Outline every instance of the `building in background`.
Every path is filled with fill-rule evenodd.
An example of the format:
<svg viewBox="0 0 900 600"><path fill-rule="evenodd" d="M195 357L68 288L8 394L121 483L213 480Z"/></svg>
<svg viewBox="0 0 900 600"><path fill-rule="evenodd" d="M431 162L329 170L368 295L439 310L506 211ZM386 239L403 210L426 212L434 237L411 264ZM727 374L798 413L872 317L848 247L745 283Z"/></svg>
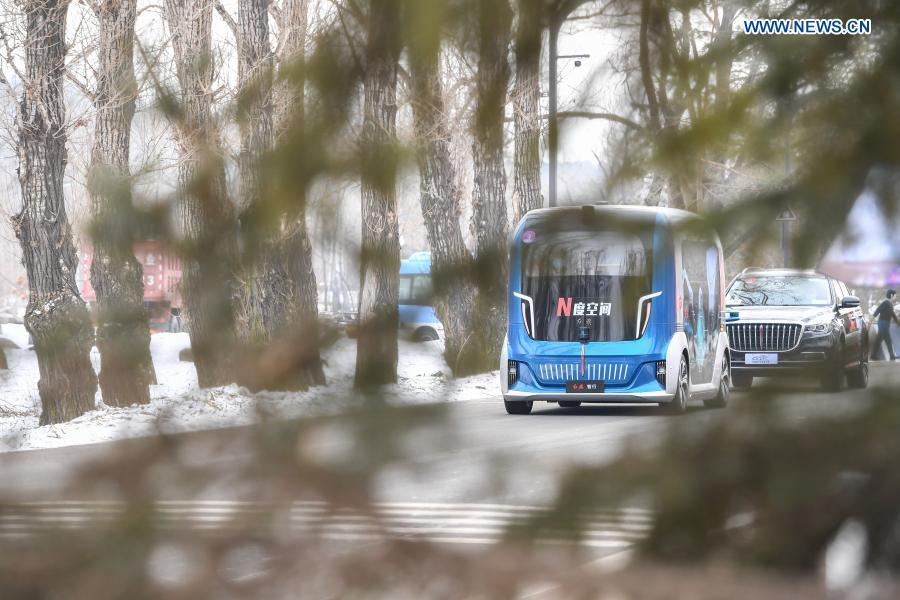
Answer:
<svg viewBox="0 0 900 600"><path fill-rule="evenodd" d="M167 331L172 308L181 308L182 303L181 290L182 269L180 259L163 242L156 240L142 240L134 244L134 255L143 267L144 304L148 311L150 319L149 327L155 331ZM93 314L96 314L96 294L90 282L90 270L93 259L93 247L88 241L82 239L79 255L80 261L78 278L83 299L89 304Z"/></svg>

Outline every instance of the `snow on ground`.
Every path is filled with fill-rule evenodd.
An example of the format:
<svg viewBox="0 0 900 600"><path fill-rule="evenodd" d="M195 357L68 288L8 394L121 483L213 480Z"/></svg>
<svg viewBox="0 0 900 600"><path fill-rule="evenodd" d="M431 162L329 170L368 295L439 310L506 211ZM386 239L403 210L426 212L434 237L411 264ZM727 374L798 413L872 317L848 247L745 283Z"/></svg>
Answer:
<svg viewBox="0 0 900 600"><path fill-rule="evenodd" d="M11 369L0 372L0 451L46 448L99 442L131 437L251 424L263 418L284 418L335 413L358 400L352 386L355 363L355 340L343 338L323 353L328 385L301 392L262 392L253 394L235 385L203 390L198 388L193 363L179 361L179 351L189 346L188 334L159 333L151 336L151 350L159 384L151 387L151 404L122 408L106 407L97 392L97 409L67 423L39 427L40 401L37 390L39 374L36 356L28 347L28 336L22 325L1 325L0 335L20 347L5 350ZM495 395L498 390L497 372L458 379L453 378L441 355L443 342L415 343L401 339L397 384L386 390L384 395L392 403L403 404L466 400ZM91 355L95 370L99 370L99 356L95 347Z"/></svg>

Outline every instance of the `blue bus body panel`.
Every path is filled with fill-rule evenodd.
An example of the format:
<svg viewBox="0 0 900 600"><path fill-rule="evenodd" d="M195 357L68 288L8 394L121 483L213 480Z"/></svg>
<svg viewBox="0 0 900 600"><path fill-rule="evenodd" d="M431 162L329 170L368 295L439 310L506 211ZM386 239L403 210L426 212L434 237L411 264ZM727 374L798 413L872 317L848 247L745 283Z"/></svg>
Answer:
<svg viewBox="0 0 900 600"><path fill-rule="evenodd" d="M639 339L609 342L576 342L536 341L528 335L523 314L524 301L513 295L522 291L522 237L527 225L527 215L519 224L513 236L510 254L507 359L518 361L518 381L508 388L510 392L556 394L565 393L566 380L603 380L608 393L624 395L660 394L666 391L656 378L656 362L666 360L669 343L676 332L678 295L676 277L675 251L671 225L665 214L657 213L653 222L652 249L652 292L661 292L660 296L653 299L647 328ZM582 346L584 346L584 367L582 373ZM571 399L578 401L580 394L572 394Z"/></svg>
<svg viewBox="0 0 900 600"><path fill-rule="evenodd" d="M426 252L414 253L409 259L401 260L400 271L400 275L430 274L431 268L431 264L430 253Z"/></svg>
<svg viewBox="0 0 900 600"><path fill-rule="evenodd" d="M398 306L401 327L419 327L425 325L441 325L432 306L402 304Z"/></svg>
<svg viewBox="0 0 900 600"><path fill-rule="evenodd" d="M433 306L429 305L399 304L399 319L401 328L409 328L416 329L423 326L437 326L441 329L441 324L436 315ZM428 275L431 271L431 264L430 253L426 252L414 253L409 259L401 260L400 275Z"/></svg>

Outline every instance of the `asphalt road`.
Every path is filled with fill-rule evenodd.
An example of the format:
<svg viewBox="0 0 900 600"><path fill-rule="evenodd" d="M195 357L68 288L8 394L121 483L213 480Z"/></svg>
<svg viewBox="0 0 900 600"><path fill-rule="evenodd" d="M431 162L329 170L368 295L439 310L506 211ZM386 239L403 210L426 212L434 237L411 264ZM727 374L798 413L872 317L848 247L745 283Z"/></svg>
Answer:
<svg viewBox="0 0 900 600"><path fill-rule="evenodd" d="M496 540L510 523L534 513L553 501L558 476L572 465L601 464L618 455L626 441L653 444L672 418L700 428L737 416L741 403L754 401L746 392L733 392L731 406L717 411L694 407L683 416L668 416L655 407L590 406L565 410L549 404L536 405L532 415L507 416L499 397L450 404L440 427L425 427L404 440L407 458L382 471L372 484L377 506L393 534L455 544L485 544ZM76 527L97 515L113 515L122 508L112 494L110 501L97 497L95 489L88 501L66 489L80 467L152 444L152 439L128 441L59 449L0 454L0 479L8 509L0 513L0 537L26 536L36 528L63 525ZM259 491L239 480L225 476L198 499L196 491L183 492L176 484L161 491L160 512L172 527L214 528L238 512L258 510ZM250 445L253 427L181 434L183 460L195 469L210 468L224 474L257 459ZM822 393L814 382L763 381L758 384L782 395L778 404L789 418L799 420L856 409L864 399L864 393L850 389L837 394ZM289 526L299 532L318 527L334 539L362 540L382 534L366 516L350 512L332 514L315 501L299 500L290 505ZM605 553L621 552L647 531L649 515L641 506L615 510L598 510L585 544ZM353 455L354 442L344 429L325 420L303 449L326 464ZM871 384L900 390L900 364L880 364L871 367Z"/></svg>

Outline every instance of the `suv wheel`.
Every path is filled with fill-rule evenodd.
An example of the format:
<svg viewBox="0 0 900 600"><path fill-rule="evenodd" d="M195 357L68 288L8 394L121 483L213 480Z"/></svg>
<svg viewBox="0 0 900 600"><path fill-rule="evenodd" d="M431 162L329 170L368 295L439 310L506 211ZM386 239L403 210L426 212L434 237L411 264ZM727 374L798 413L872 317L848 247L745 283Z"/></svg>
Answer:
<svg viewBox="0 0 900 600"><path fill-rule="evenodd" d="M753 376L746 375L733 373L731 375L731 383L734 388L744 389L748 389L752 386L753 380Z"/></svg>
<svg viewBox="0 0 900 600"><path fill-rule="evenodd" d="M836 355L835 359L821 376L821 386L824 391L831 392L836 392L840 391L843 385L844 371L844 349L841 345Z"/></svg>
<svg viewBox="0 0 900 600"><path fill-rule="evenodd" d="M847 381L849 386L858 389L863 389L867 387L868 383L868 363L867 358L865 355L865 349L861 349L860 356L860 363L847 372Z"/></svg>
<svg viewBox="0 0 900 600"><path fill-rule="evenodd" d="M730 383L730 363L726 354L723 360L721 376L720 377L719 388L717 394L712 398L704 400L704 405L708 408L723 408L727 406L729 397Z"/></svg>

